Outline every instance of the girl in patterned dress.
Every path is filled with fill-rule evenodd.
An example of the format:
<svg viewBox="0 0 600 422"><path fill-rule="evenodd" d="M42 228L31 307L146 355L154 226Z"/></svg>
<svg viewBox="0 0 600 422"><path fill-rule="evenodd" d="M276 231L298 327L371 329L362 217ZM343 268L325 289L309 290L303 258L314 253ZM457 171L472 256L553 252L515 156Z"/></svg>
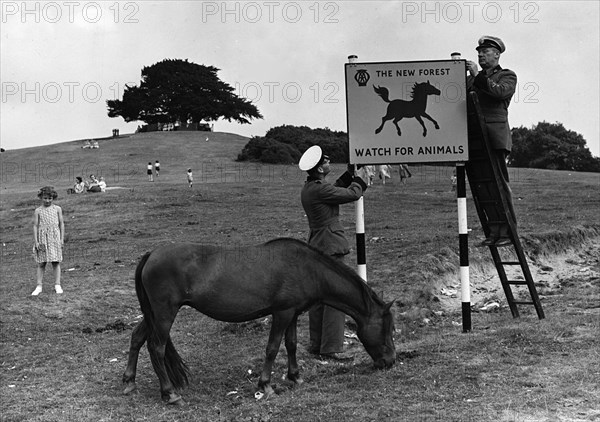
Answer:
<svg viewBox="0 0 600 422"><path fill-rule="evenodd" d="M60 280L61 272L60 263L63 259L62 254L62 246L64 242L64 224L61 206L53 205L53 200L57 198L58 194L53 187L44 187L38 192L38 196L42 201L42 205L35 210L33 222L34 239L33 254L38 265L37 270L37 288L32 292L32 296L38 296L42 291L42 282L45 269L47 262L51 262L53 268L55 283L55 290L57 294L63 293Z"/></svg>

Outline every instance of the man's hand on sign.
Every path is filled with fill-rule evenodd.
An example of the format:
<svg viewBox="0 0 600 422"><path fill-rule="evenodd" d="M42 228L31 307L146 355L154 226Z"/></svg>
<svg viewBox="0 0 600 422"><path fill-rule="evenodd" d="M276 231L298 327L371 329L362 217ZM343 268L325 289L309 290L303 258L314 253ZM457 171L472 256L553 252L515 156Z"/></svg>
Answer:
<svg viewBox="0 0 600 422"><path fill-rule="evenodd" d="M367 186L368 186L369 178L366 168L362 166L357 166L360 167L355 173L355 176L360 177Z"/></svg>
<svg viewBox="0 0 600 422"><path fill-rule="evenodd" d="M478 72L478 64L472 61L466 61L467 68L470 73L473 77L477 76Z"/></svg>
<svg viewBox="0 0 600 422"><path fill-rule="evenodd" d="M363 167L363 165L359 165L349 164L347 166L347 170L350 174L355 175L355 169L359 169Z"/></svg>

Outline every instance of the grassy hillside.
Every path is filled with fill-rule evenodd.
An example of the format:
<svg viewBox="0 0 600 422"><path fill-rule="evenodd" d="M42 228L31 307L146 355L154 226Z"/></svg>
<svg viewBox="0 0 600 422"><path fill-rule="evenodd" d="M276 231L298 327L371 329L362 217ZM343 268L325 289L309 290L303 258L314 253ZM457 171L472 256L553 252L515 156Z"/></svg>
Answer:
<svg viewBox="0 0 600 422"><path fill-rule="evenodd" d="M225 133L162 132L102 140L98 150L81 149L82 141L5 152L1 154L0 237L1 248L0 315L2 362L0 366L3 421L164 420L248 421L547 420L593 420L599 416L597 344L599 297L599 174L510 169L519 227L547 316L539 322L533 310L523 309L521 320L512 320L487 250L475 247L482 234L472 202L468 200L474 310L490 299L502 304L497 312L473 314L474 332L466 336L460 332L460 298L441 294L442 289L458 287L458 248L456 198L451 188L449 167L411 166L412 178L400 185L397 168L385 187L379 181L365 193L365 210L369 284L387 300L396 298L396 344L400 361L389 371L373 372L370 359L355 339L347 338L354 360L351 364L324 363L307 355L307 316L299 321L299 360L306 384L297 390L281 379L286 367L283 347L274 367L278 395L267 402L253 399L268 334L267 323L227 324L211 320L187 308L181 311L172 332L175 345L192 370L192 383L182 393L189 406L182 409L165 408L160 399L157 380L145 349L141 351L138 372L139 392L130 397L121 397L121 381L132 327L140 320L132 277L140 255L160 244L179 240L226 245L254 244L282 236L306 239L307 223L298 197L305 177L295 166L236 163L235 158L248 139ZM51 184L59 190L58 204L63 208L67 238L62 267L64 295L54 295L48 269L43 294L36 298L29 296L35 285L35 265L31 256L33 211L38 204L37 188ZM75 176L104 175L110 189L104 194L65 195ZM354 206L346 205L341 208L341 220L350 238L354 235ZM161 175L155 182L147 182L146 164L157 160L161 161ZM193 168L196 182L191 190L186 181L186 168ZM343 172L344 166L334 165L331 181ZM353 251L346 263L356 262Z"/></svg>
<svg viewBox="0 0 600 422"><path fill-rule="evenodd" d="M72 186L75 176L88 177L92 173L106 178L109 186L122 186L131 187L144 180L147 162L161 161L165 180L175 181L175 177L184 178L188 167L198 172L203 167L210 168L211 163L232 162L249 139L234 134L224 133L196 132L153 132L127 135L116 138L100 139L98 149L83 149L86 140L81 140L44 146L5 151L2 155L2 177L3 189L11 189L15 188L19 191L34 189L43 185L51 185L65 189Z"/></svg>

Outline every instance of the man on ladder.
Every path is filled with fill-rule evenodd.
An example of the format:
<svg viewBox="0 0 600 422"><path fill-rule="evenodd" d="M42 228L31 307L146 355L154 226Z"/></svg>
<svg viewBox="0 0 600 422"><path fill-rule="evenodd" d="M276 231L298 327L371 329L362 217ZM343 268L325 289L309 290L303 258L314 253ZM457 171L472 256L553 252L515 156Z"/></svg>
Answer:
<svg viewBox="0 0 600 422"><path fill-rule="evenodd" d="M492 159L496 160L500 174L499 186L503 190L514 226L516 227L516 218L513 206L506 159L511 150L512 142L510 128L508 121L508 107L516 89L517 77L513 71L500 67L499 62L500 55L505 51L505 45L501 39L493 36L482 36L478 41L477 51L479 64L483 70L479 71L476 63L472 61L467 61L467 67L469 74L467 81L467 90L476 93L479 101L492 151ZM480 246L506 246L511 244L508 222L497 211L497 206L485 207L489 222L489 233ZM489 161L484 160L478 161L477 158L486 153L482 145L483 140L469 135L469 152L470 160L466 167L469 179L478 179L483 174L489 173ZM469 115L469 133L478 133L474 129L479 123L470 110ZM492 192L489 198L494 200Z"/></svg>

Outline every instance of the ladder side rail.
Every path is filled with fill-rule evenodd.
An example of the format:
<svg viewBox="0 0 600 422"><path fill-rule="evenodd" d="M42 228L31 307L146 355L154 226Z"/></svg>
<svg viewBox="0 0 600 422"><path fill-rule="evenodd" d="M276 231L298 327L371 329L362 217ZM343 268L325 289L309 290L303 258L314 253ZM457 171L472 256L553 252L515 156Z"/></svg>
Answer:
<svg viewBox="0 0 600 422"><path fill-rule="evenodd" d="M508 278L502 263L500 255L496 247L489 247L498 273L500 278L501 284L505 294L513 318L519 318L519 313L511 287L508 282Z"/></svg>
<svg viewBox="0 0 600 422"><path fill-rule="evenodd" d="M480 204L478 196L475 194L473 194L473 199L479 219L482 223L485 236L489 236L490 231L489 226L487 223L487 217L485 213L482 205ZM476 183L469 181L471 188L472 193L477 191Z"/></svg>
<svg viewBox="0 0 600 422"><path fill-rule="evenodd" d="M539 296L535 287L534 281L529 267L527 263L527 259L524 253L517 235L514 240L515 244L515 251L517 255L518 259L521 264L521 269L525 278L527 282L527 286L539 319L544 319L545 316Z"/></svg>

